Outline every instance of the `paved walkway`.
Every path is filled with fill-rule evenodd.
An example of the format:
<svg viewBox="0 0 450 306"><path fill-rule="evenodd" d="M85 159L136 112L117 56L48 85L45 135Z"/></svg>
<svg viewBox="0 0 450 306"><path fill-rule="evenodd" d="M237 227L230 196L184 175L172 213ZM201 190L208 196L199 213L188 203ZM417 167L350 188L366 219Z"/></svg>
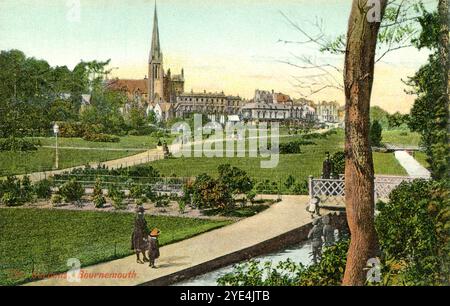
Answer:
<svg viewBox="0 0 450 306"><path fill-rule="evenodd" d="M111 169L114 169L122 167L127 167L150 162L157 160L163 159L164 155L162 149L158 148L156 149L148 150L148 151L118 159L108 161L100 163L101 167L104 165ZM85 166L78 166L69 168L44 172L38 172L27 174L32 182L35 182L57 174L60 174L64 172L79 168L83 168ZM91 163L91 167L96 167L99 163ZM19 175L16 177L21 178L26 175Z"/></svg>
<svg viewBox="0 0 450 306"><path fill-rule="evenodd" d="M409 176L418 177L430 178L430 172L424 167L407 152L405 151L395 151L395 156L398 161L402 167L406 170Z"/></svg>
<svg viewBox="0 0 450 306"><path fill-rule="evenodd" d="M99 278L89 279L84 279L79 283L70 283L65 278L59 279L55 278L38 281L27 284L36 286L43 285L55 286L62 285L101 286L106 285L124 285L129 286L138 285L209 261L255 245L281 235L311 222L310 215L306 212L305 208L309 198L305 196L283 196L283 200L261 213L233 224L180 242L165 246L160 249L161 257L157 262L158 269L152 269L145 265L137 264L135 255L105 263L88 267L82 270L85 273L125 273L136 272L135 278L121 279L103 279Z"/></svg>

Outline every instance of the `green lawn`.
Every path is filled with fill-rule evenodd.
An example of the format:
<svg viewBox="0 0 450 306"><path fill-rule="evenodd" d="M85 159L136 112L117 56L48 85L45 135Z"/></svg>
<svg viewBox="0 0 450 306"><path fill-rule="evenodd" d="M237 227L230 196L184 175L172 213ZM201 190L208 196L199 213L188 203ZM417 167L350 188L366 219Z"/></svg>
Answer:
<svg viewBox="0 0 450 306"><path fill-rule="evenodd" d="M18 284L30 279L33 268L36 273L50 273L67 271L66 261L70 258L76 258L80 260L83 266L86 266L126 256L131 254L130 243L134 214L128 213L87 212L60 210L34 209L5 209L0 209L0 285L7 285ZM158 227L161 231L160 244L164 245L185 239L204 232L230 224L230 221L214 221L185 218L153 216L146 216L150 227Z"/></svg>
<svg viewBox="0 0 450 306"><path fill-rule="evenodd" d="M50 148L40 148L36 151L28 152L0 152L0 177L9 175L13 175L52 170L55 162L55 150ZM140 153L137 151L113 151L91 150L82 150L60 149L59 152L59 169L82 165L91 162L101 162L119 158Z"/></svg>
<svg viewBox="0 0 450 306"><path fill-rule="evenodd" d="M429 166L429 164L426 159L428 158L424 152L414 152L414 157L423 167L428 168Z"/></svg>
<svg viewBox="0 0 450 306"><path fill-rule="evenodd" d="M87 141L81 138L58 138L58 145L62 147L76 147L99 148L129 149L142 149L146 150L155 148L158 141L158 139L150 136L125 136L120 138L120 142L116 143L103 143L97 142ZM34 138L39 140L43 146L55 146L55 137L48 137L44 138L40 138Z"/></svg>
<svg viewBox="0 0 450 306"><path fill-rule="evenodd" d="M420 139L420 135L418 133L412 132L405 130L384 130L382 136L382 142L396 145L415 146L419 146Z"/></svg>
<svg viewBox="0 0 450 306"><path fill-rule="evenodd" d="M60 169L83 165L87 163L100 162L124 157L137 154L146 150L155 148L158 141L158 139L148 136L126 136L121 138L120 142L116 143L103 143L86 141L80 138L58 138L58 145L61 147L72 147L75 149L59 149L59 165ZM40 147L37 151L31 152L0 152L0 177L10 175L14 175L42 171L48 171L53 169L55 160L55 149ZM55 146L55 138L48 137L46 138L38 138L43 146ZM102 150L105 149L122 149L119 151L114 151ZM92 148L95 150L78 150L81 148Z"/></svg>
<svg viewBox="0 0 450 306"><path fill-rule="evenodd" d="M188 177L195 176L202 173L206 173L217 176L217 167L221 164L229 163L246 171L257 181L267 179L271 181L284 183L289 175L294 176L298 181L307 180L308 176L312 175L316 177L321 175L322 167L322 163L325 157L325 152L329 151L331 153L344 150L344 142L343 131L339 130L337 134L328 136L326 139L311 139L316 144L310 145L302 146L302 154L297 154L279 155L280 159L277 167L272 169L262 169L260 163L263 158L252 158L248 157L242 158L180 158L156 161L151 164L163 174L169 176L175 175L179 176ZM375 170L377 174L396 175L402 175L407 174L396 160L392 153L374 153Z"/></svg>

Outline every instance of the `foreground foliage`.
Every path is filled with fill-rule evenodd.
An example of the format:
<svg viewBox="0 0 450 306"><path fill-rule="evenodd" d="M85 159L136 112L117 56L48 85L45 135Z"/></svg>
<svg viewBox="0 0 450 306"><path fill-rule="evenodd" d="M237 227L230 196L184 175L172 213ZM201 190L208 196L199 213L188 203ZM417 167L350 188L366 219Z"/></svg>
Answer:
<svg viewBox="0 0 450 306"><path fill-rule="evenodd" d="M389 203L378 203L379 214L375 220L384 262L388 265L386 282L390 282L408 285L425 285L450 284L450 193L448 183L421 180L417 180L410 184L404 183L391 193Z"/></svg>

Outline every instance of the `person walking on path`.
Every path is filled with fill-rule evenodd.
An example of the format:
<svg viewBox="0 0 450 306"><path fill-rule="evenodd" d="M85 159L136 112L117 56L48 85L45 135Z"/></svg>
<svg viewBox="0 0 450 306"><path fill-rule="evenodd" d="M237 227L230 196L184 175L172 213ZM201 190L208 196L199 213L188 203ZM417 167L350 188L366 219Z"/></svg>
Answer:
<svg viewBox="0 0 450 306"><path fill-rule="evenodd" d="M134 228L131 239L131 249L135 251L137 259L137 263L144 264L144 262L149 262L149 259L146 257L145 252L148 247L147 235L148 237L149 231L148 226L144 216L145 209L141 205L137 209L137 214L135 218ZM140 259L141 252L143 256L143 260Z"/></svg>
<svg viewBox="0 0 450 306"><path fill-rule="evenodd" d="M149 245L148 243L149 251L149 266L153 268L156 268L155 264L155 260L159 258L160 256L159 247L159 243L158 239L160 232L159 230L155 228L151 232L149 236Z"/></svg>
<svg viewBox="0 0 450 306"><path fill-rule="evenodd" d="M323 242L322 240L323 228L321 224L320 219L314 219L313 222L313 227L310 231L307 238L312 240L312 259L314 264L315 264L319 261L320 261L322 253L322 246Z"/></svg>

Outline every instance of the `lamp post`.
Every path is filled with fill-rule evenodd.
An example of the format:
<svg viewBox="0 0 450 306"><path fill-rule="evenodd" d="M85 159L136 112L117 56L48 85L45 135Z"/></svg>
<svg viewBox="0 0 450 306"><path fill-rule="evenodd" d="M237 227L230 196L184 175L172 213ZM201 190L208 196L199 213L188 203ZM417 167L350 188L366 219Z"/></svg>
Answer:
<svg viewBox="0 0 450 306"><path fill-rule="evenodd" d="M59 164L58 147L58 139L59 127L57 123L55 123L53 127L53 131L55 135L56 141L56 147L55 145L56 150L55 167L57 169L59 168Z"/></svg>

